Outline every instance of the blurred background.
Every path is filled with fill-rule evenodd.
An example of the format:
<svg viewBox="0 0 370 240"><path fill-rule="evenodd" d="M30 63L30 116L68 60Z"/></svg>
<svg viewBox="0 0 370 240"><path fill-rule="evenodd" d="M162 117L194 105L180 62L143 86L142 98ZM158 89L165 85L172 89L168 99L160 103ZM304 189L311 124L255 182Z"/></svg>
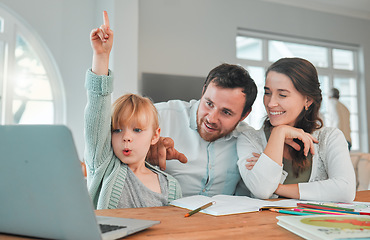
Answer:
<svg viewBox="0 0 370 240"><path fill-rule="evenodd" d="M259 129L265 116L265 112L262 102L265 69L272 63L282 57L303 57L312 62L318 70L324 100L320 112L325 118L329 90L334 86L341 91L341 100L351 112L352 152L369 152L369 107L367 93L370 89L370 1L364 0L247 0L72 0L0 0L0 124L65 124L72 130L79 155L83 158L83 115L86 98L84 79L86 70L91 67L92 53L89 40L89 32L102 24L102 11L107 9L115 39L110 65L115 77L113 100L126 92L139 93L150 97L156 102L177 98L187 100L200 98L203 82L211 69L224 62L238 64L248 69L260 89L252 112L245 120L254 127Z"/></svg>

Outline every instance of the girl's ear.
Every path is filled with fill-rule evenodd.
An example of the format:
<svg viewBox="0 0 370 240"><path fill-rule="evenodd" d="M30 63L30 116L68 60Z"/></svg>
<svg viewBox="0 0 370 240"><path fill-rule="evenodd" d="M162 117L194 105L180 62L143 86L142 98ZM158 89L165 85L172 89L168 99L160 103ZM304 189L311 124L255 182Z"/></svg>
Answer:
<svg viewBox="0 0 370 240"><path fill-rule="evenodd" d="M161 129L159 128L157 128L154 132L154 134L152 138L151 145L155 145L158 141L160 137L160 133Z"/></svg>

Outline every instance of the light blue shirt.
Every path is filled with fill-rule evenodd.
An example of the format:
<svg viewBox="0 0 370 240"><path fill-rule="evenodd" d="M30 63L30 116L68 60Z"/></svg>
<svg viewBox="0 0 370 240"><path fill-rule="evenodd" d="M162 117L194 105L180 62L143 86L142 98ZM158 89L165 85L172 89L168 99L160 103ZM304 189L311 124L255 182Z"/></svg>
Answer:
<svg viewBox="0 0 370 240"><path fill-rule="evenodd" d="M202 139L197 131L197 126L196 122L197 116L197 110L200 102L195 100L188 102L177 100L170 100L172 101L155 104L160 116L161 137L169 137L173 139L177 150L185 154L188 159L188 163L184 164L176 160L167 161L166 166L166 172L175 177L179 182L184 196L197 195L201 195L212 196L218 194L223 194L234 195L237 184L241 179L237 165L238 157L236 147L237 138L241 132L251 128L244 122L239 123L233 132L213 142L208 142Z"/></svg>

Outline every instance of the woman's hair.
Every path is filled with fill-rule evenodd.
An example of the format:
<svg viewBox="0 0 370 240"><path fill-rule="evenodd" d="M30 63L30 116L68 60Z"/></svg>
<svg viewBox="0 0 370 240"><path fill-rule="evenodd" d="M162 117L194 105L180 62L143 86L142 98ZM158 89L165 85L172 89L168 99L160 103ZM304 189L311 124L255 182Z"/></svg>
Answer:
<svg viewBox="0 0 370 240"><path fill-rule="evenodd" d="M117 99L113 104L112 119L112 129L116 129L120 127L130 125L128 124L133 124L140 128L146 129L151 123L154 131L159 127L158 113L155 107L152 102L149 98L144 97L134 94L125 94Z"/></svg>
<svg viewBox="0 0 370 240"><path fill-rule="evenodd" d="M322 96L317 71L313 64L306 60L301 58L282 58L271 65L266 72L266 77L269 72L272 71L283 74L290 78L295 88L304 96L309 97L307 98L313 101L306 111L305 106L297 118L294 127L302 129L306 132L311 133L316 130L321 128L323 126L323 122L319 115L319 111L322 100ZM293 169L296 176L310 164L303 152L303 143L299 140L295 140L301 147L301 151L297 151L292 148L288 148L293 159ZM266 126L272 126L268 119L266 119Z"/></svg>

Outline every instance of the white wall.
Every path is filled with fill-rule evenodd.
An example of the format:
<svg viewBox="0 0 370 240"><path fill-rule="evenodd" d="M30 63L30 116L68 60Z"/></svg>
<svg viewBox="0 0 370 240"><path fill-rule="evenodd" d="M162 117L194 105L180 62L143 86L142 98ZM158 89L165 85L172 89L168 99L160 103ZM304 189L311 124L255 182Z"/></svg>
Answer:
<svg viewBox="0 0 370 240"><path fill-rule="evenodd" d="M235 38L238 27L270 32L337 42L358 44L362 47L364 58L363 69L370 69L370 21L346 17L265 2L257 0L101 0L0 0L4 4L16 12L30 24L44 41L56 60L63 78L67 99L67 125L72 129L81 158L83 151L83 112L86 101L84 86L85 70L91 66L91 50L89 40L90 29L101 24L101 11L107 8L115 34L115 40L111 62L111 66L115 74L115 85L114 98L126 92L138 92L140 88L140 77L142 72L146 72L205 77L212 68L223 62L235 63ZM365 93L370 91L370 83L365 83L365 79L370 79L370 73L363 72L363 84L360 88L360 97L365 97ZM370 106L364 103L360 104L361 111L370 112ZM365 119L366 126L370 124L370 120Z"/></svg>
<svg viewBox="0 0 370 240"><path fill-rule="evenodd" d="M165 73L182 75L206 76L209 70L222 62L236 63L235 54L235 37L237 33L237 28L244 28L261 31L334 42L356 44L362 48L364 57L362 77L362 82L358 85L359 97L363 100L359 105L359 113L370 112L370 104L366 104L366 93L370 91L370 72L365 70L370 69L370 20L358 19L282 5L270 3L259 0L186 0L163 0L159 1L141 0L139 7L139 75L143 72ZM360 132L363 144L362 149L367 152L368 146L367 138L368 132L367 127L370 123L370 119L365 116L361 121L363 126Z"/></svg>

